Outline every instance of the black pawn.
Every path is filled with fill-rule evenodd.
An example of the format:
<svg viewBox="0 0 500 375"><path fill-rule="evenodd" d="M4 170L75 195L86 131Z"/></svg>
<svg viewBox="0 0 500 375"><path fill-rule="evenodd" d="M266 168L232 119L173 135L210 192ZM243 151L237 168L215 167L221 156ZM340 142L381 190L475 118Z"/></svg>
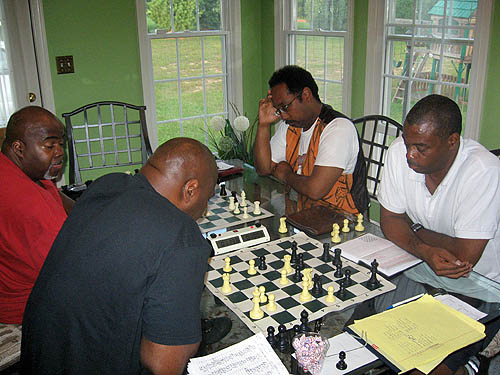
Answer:
<svg viewBox="0 0 500 375"><path fill-rule="evenodd" d="M292 280L296 283L300 282L302 279L302 273L301 273L299 268L297 267L293 276L292 275Z"/></svg>
<svg viewBox="0 0 500 375"><path fill-rule="evenodd" d="M301 322L300 329L300 333L304 333L309 332L311 331L308 325L308 314L306 310L304 310L301 312L301 316L300 320Z"/></svg>
<svg viewBox="0 0 500 375"><path fill-rule="evenodd" d="M267 268L266 262L265 260L265 256L263 255L259 257L259 264L258 269L261 270L266 270Z"/></svg>
<svg viewBox="0 0 500 375"><path fill-rule="evenodd" d="M336 365L336 368L340 370L345 370L347 367L346 361L345 363L346 354L344 351L340 351L339 354L339 361Z"/></svg>
<svg viewBox="0 0 500 375"><path fill-rule="evenodd" d="M302 253L298 255L298 260L296 266L297 269L302 270L305 268L303 256L304 256Z"/></svg>
<svg viewBox="0 0 500 375"><path fill-rule="evenodd" d="M291 246L292 251L291 258L291 264L296 264L298 258L297 255L297 242L295 241L292 242L292 248Z"/></svg>
<svg viewBox="0 0 500 375"><path fill-rule="evenodd" d="M325 262L330 262L332 259L332 257L330 253L330 244L328 243L324 243L323 246L323 253L320 259Z"/></svg>
<svg viewBox="0 0 500 375"><path fill-rule="evenodd" d="M350 269L346 269L344 272L345 277L344 279L344 283L346 286L347 287L351 286L353 282L352 283L351 274L352 273Z"/></svg>
<svg viewBox="0 0 500 375"><path fill-rule="evenodd" d="M226 190L225 183L220 185L220 196L223 197L227 196L227 192Z"/></svg>
<svg viewBox="0 0 500 375"><path fill-rule="evenodd" d="M371 264L371 276L369 280L368 281L368 285L371 287L376 287L380 284L379 283L376 276L377 272L378 264L375 258L374 260Z"/></svg>
<svg viewBox="0 0 500 375"><path fill-rule="evenodd" d="M336 270L334 274L335 279L336 278L340 278L343 277L342 266L342 262L340 259L339 261L336 265Z"/></svg>
<svg viewBox="0 0 500 375"><path fill-rule="evenodd" d="M322 318L320 318L315 321L314 332L319 333L321 329L322 323Z"/></svg>
<svg viewBox="0 0 500 375"><path fill-rule="evenodd" d="M292 336L291 337L292 341L291 350L292 353L296 351L295 350L293 346L293 338L299 334L300 332L300 326L298 325L294 325L292 330L291 333Z"/></svg>
<svg viewBox="0 0 500 375"><path fill-rule="evenodd" d="M275 336L275 331L274 327L270 326L267 329L267 333L268 333L267 337L267 341L268 341L272 348L276 348L277 343L277 339Z"/></svg>
<svg viewBox="0 0 500 375"><path fill-rule="evenodd" d="M237 192L236 191L232 191L231 194L233 198L234 196L234 203L238 203L237 194Z"/></svg>
<svg viewBox="0 0 500 375"><path fill-rule="evenodd" d="M319 298L323 295L323 291L321 277L317 274L315 274L313 278L313 287L311 291L311 293L314 297Z"/></svg>
<svg viewBox="0 0 500 375"><path fill-rule="evenodd" d="M290 349L290 342L288 336L286 332L286 328L282 323L278 328L278 349L281 353L285 353L289 351Z"/></svg>
<svg viewBox="0 0 500 375"><path fill-rule="evenodd" d="M339 282L339 286L338 297L342 299L343 298L345 297L346 291L346 286L343 279Z"/></svg>
<svg viewBox="0 0 500 375"><path fill-rule="evenodd" d="M335 250L334 248L334 256L333 265L337 265L341 260L341 250L340 248L336 248Z"/></svg>

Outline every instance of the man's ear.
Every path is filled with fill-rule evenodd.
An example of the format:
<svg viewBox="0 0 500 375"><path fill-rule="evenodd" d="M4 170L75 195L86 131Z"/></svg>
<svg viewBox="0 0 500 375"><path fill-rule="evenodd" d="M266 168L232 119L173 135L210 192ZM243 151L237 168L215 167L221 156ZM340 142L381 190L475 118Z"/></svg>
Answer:
<svg viewBox="0 0 500 375"><path fill-rule="evenodd" d="M16 156L20 158L24 158L23 157L25 146L24 142L23 142L20 140L16 140L12 142L10 147L11 147Z"/></svg>
<svg viewBox="0 0 500 375"><path fill-rule="evenodd" d="M448 139L448 143L451 149L455 148L458 144L460 137L461 136L457 133L452 133L449 137Z"/></svg>
<svg viewBox="0 0 500 375"><path fill-rule="evenodd" d="M303 101L310 102L313 97L312 93L309 87L304 87L302 91L301 97Z"/></svg>
<svg viewBox="0 0 500 375"><path fill-rule="evenodd" d="M188 205L194 200L192 199L196 199L199 193L199 183L198 179L189 179L184 185L182 191L182 198L184 203Z"/></svg>

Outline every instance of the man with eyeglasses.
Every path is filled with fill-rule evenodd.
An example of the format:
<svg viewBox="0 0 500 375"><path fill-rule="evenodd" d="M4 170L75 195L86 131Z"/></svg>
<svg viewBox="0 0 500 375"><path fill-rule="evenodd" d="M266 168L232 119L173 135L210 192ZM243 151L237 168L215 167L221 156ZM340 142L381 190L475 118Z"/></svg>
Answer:
<svg viewBox="0 0 500 375"><path fill-rule="evenodd" d="M288 65L275 72L269 80L270 89L266 98L262 99L259 104L259 121L254 150L256 171L261 175L273 175L298 192L297 211L317 205L332 206L354 214L365 211L368 201L366 186L366 169L355 126L347 117L321 101L318 94L318 87L310 73L301 67ZM271 124L277 122L275 134L271 139Z"/></svg>

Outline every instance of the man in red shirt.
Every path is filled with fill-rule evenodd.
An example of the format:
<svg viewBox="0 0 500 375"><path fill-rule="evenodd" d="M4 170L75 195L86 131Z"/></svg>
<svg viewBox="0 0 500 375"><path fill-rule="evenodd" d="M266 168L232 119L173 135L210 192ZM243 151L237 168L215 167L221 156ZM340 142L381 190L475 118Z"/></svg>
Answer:
<svg viewBox="0 0 500 375"><path fill-rule="evenodd" d="M0 156L0 323L21 324L25 305L35 281L54 240L74 203L71 199L59 192L52 180L58 175L62 168L64 156L64 126L52 113L40 107L28 106L14 113L9 120L6 130L6 137L2 145Z"/></svg>

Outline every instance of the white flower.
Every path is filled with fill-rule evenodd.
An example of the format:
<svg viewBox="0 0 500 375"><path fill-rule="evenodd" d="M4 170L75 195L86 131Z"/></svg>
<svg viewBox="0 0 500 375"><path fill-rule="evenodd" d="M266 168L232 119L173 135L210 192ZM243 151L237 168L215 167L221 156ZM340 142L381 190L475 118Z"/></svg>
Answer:
<svg viewBox="0 0 500 375"><path fill-rule="evenodd" d="M210 123L211 128L215 131L222 131L225 127L225 120L220 116L215 116L211 118Z"/></svg>
<svg viewBox="0 0 500 375"><path fill-rule="evenodd" d="M245 116L239 116L237 117L236 117L233 123L233 126L235 130L242 132L246 131L249 127L249 121L247 117Z"/></svg>

